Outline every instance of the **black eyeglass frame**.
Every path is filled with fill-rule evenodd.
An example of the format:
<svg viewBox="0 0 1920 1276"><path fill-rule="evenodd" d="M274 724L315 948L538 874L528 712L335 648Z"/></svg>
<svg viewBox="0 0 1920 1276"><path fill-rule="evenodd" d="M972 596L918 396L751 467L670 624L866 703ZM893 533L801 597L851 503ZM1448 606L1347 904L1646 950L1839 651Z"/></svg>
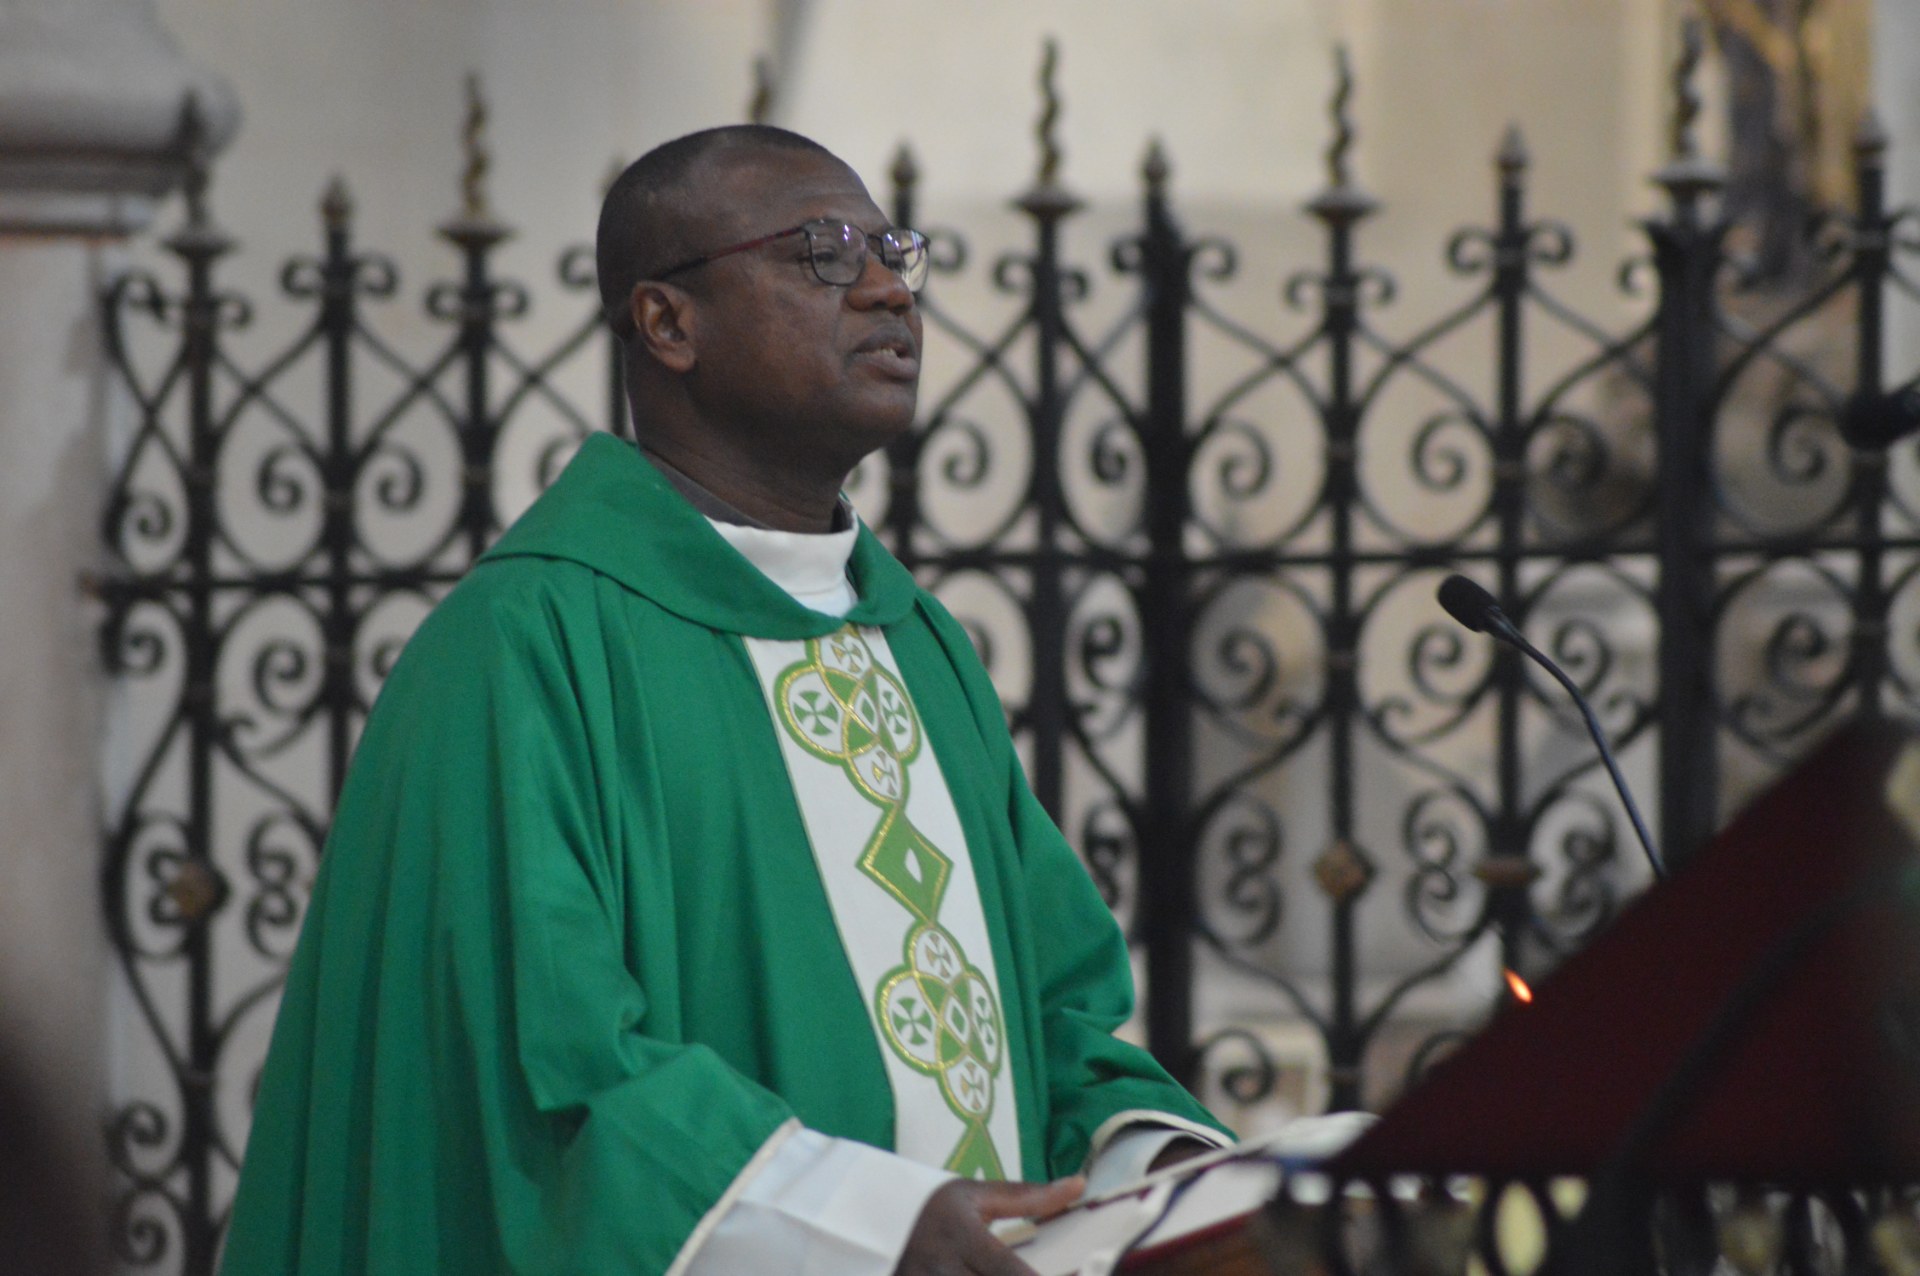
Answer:
<svg viewBox="0 0 1920 1276"><path fill-rule="evenodd" d="M883 232L866 232L849 222L828 218L818 218L798 225L726 247L655 273L652 278L662 280L731 255L751 250L797 234L807 234L809 265L818 280L830 286L849 287L858 281L877 245L881 263L901 277L911 291L918 293L925 283L930 266L930 249L927 237L920 232L902 228L892 228ZM828 278L822 271L813 233L814 228L850 230L861 237L850 242L858 245L861 253L851 277L843 281ZM888 259L889 248L898 255L901 265L895 266ZM904 250L894 239L903 235L910 238ZM841 243L849 243L843 234L837 237ZM919 254L909 265L909 253Z"/></svg>

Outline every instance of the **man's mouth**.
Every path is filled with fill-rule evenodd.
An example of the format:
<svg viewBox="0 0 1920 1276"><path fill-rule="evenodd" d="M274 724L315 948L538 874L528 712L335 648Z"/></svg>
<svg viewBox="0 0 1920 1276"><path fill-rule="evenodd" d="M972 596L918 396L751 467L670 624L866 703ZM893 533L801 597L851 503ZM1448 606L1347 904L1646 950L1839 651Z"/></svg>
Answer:
<svg viewBox="0 0 1920 1276"><path fill-rule="evenodd" d="M903 378L916 377L919 370L919 356L917 346L910 334L903 330L882 330L867 337L855 347L854 355L890 375Z"/></svg>

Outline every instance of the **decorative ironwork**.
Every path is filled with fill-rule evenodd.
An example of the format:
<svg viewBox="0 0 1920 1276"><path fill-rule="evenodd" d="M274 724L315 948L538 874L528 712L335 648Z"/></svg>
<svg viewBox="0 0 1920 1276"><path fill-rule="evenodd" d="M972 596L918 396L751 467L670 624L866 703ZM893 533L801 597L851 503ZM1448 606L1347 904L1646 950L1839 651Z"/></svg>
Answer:
<svg viewBox="0 0 1920 1276"><path fill-rule="evenodd" d="M1029 242L992 254L934 227L935 278L923 297L930 356L920 425L855 475L854 496L896 553L968 626L1005 695L1038 798L1057 816L1144 953L1147 1040L1168 1066L1248 1104L1272 1094L1284 1072L1257 1022L1197 1020L1195 984L1226 979L1320 1040L1331 1107L1380 1099L1501 994L1497 968L1535 974L1603 925L1640 872L1578 722L1512 652L1471 640L1433 608L1432 589L1450 569L1472 573L1593 698L1631 769L1657 761L1659 842L1681 864L1735 796L1848 714L1920 714L1920 469L1913 450L1849 449L1836 429L1846 404L1893 393L1880 354L1888 300L1919 301L1920 217L1884 207L1884 138L1860 137L1857 208L1816 228L1817 280L1756 320L1721 304L1740 277L1682 106L1664 213L1645 225L1653 255L1621 274L1648 312L1621 332L1584 318L1548 286L1575 249L1568 229L1527 210L1528 155L1516 130L1494 156L1493 218L1445 245L1461 297L1411 334L1385 328L1396 287L1362 252L1373 201L1352 179L1351 71L1339 60L1325 190L1309 204L1325 258L1281 283L1282 314L1247 318L1235 245L1186 232L1174 210L1172 161L1156 142L1143 161L1139 226L1096 263L1073 257L1051 44L1042 66L1036 183L1016 201ZM109 358L137 408L107 508L104 653L131 706L102 870L108 923L161 1086L120 1100L108 1137L122 1184L115 1241L132 1268L211 1271L275 997L353 742L372 698L412 627L592 429L626 430L618 351L598 321L589 248L563 253L556 278L581 313L547 349L527 356L514 336L532 292L495 274L493 253L512 232L487 206L484 102L471 84L459 213L440 230L460 269L424 292L444 339L418 359L384 337L378 311L400 295L400 269L353 243L353 200L337 181L322 200L322 252L286 265L280 303L305 316L292 342L254 361L242 350L253 307L215 277L232 245L211 218L202 146L181 231L166 242L179 282L134 272L105 297ZM904 147L892 168L894 219L919 225L918 167ZM1437 1023L1414 1001L1447 982L1472 989ZM964 309L948 299L977 280L993 295Z"/></svg>
<svg viewBox="0 0 1920 1276"><path fill-rule="evenodd" d="M577 387L610 379L586 357L607 343L594 305L553 350L526 359L502 329L527 309L526 291L491 276L488 255L511 232L491 219L485 197L484 107L472 85L460 214L442 230L463 261L462 279L428 289L427 312L455 332L425 364L412 364L376 331L365 311L398 293L398 268L352 244L352 197L337 178L321 200L322 255L288 262L280 281L289 303L310 312L295 341L254 370L242 366L229 340L252 322L252 306L216 285L214 266L233 246L208 213L204 159L191 170L186 226L164 244L185 273L178 290L143 272L119 278L104 299L109 355L138 413L106 507L105 532L118 569L102 582L104 659L137 707L124 740L139 760L118 791L102 864L107 925L148 1038L136 1048L172 1081L123 1104L109 1124L109 1154L123 1181L113 1239L130 1268L211 1272L266 1034L346 761L369 703L411 629L586 432L621 420L614 398L582 410ZM591 293L590 253L562 260L561 285Z"/></svg>

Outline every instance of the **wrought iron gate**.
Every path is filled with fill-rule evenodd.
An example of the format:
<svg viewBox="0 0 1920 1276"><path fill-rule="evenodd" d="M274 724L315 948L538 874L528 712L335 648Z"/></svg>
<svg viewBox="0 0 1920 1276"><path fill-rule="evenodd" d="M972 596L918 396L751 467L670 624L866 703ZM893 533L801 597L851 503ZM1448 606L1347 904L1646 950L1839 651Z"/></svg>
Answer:
<svg viewBox="0 0 1920 1276"><path fill-rule="evenodd" d="M1445 248L1462 298L1411 336L1382 330L1393 282L1366 264L1363 238L1375 205L1350 179L1346 76L1334 103L1327 187L1307 208L1324 235L1325 259L1286 281L1277 332L1236 316L1220 295L1237 270L1233 245L1187 233L1174 212L1167 158L1148 155L1139 223L1098 271L1069 257L1062 235L1080 206L1060 178L1049 64L1037 183L1017 201L1032 241L986 267L1011 310L996 330L946 306L943 282L981 273L963 236L936 230L939 274L925 299L929 333L961 370L923 395L923 424L859 473L855 496L902 560L963 615L1006 692L1038 795L1061 821L1144 951L1146 1029L1152 1050L1183 1076L1222 1075L1244 1098L1274 1081L1249 1023L1197 1018L1193 993L1201 978L1241 977L1323 1042L1331 1106L1378 1096L1389 1083L1373 1050L1413 996L1495 947L1494 969L1537 970L1590 935L1635 880L1611 797L1556 695L1437 616L1430 595L1446 570L1473 573L1594 696L1629 761L1657 762L1658 840L1678 862L1715 826L1725 760L1777 767L1839 718L1915 709L1920 477L1913 449L1838 432L1898 407L1880 363L1886 298L1914 298L1915 220L1883 208L1882 138L1858 140L1859 206L1817 227L1817 275L1752 326L1738 318L1715 173L1692 152L1691 64L1683 68L1666 213L1645 225L1653 256L1622 273L1647 298L1647 318L1622 333L1581 317L1547 286L1574 249L1565 230L1527 211L1528 160L1517 136L1498 152L1493 224L1460 231ZM425 293L445 340L419 363L381 337L375 310L400 292L393 263L356 246L344 187L326 195L322 252L286 265L283 303L309 314L290 346L244 365L233 336L252 314L217 278L231 244L212 221L202 160L171 252L180 281L129 274L105 298L112 361L139 411L106 512L105 660L128 694L133 761L117 792L102 865L107 919L163 1085L118 1107L108 1137L123 1182L114 1237L129 1266L209 1273L238 1164L265 1028L355 733L406 633L590 429L623 429L618 357L588 298L563 341L530 357L511 338L530 294L494 271L507 230L486 207L483 113L474 101L462 213L442 228L461 272ZM892 175L895 220L917 225L916 173L904 152ZM1529 358L1547 327L1577 352L1544 379ZM1793 344L1812 325L1843 334L1848 367ZM562 289L591 294L591 256L576 248L558 263ZM1451 344L1471 332L1490 391L1472 387ZM1628 670L1635 631L1651 644L1658 670ZM1314 950L1311 978L1286 958Z"/></svg>

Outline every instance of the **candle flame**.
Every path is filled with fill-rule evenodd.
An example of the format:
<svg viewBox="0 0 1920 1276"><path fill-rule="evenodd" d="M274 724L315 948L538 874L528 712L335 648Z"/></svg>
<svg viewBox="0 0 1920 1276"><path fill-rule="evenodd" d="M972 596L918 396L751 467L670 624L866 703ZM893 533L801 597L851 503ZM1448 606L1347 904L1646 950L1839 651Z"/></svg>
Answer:
<svg viewBox="0 0 1920 1276"><path fill-rule="evenodd" d="M1507 984L1514 998L1519 1002L1524 1004L1533 1002L1534 996L1533 991L1526 981L1515 971L1508 969L1503 972Z"/></svg>

